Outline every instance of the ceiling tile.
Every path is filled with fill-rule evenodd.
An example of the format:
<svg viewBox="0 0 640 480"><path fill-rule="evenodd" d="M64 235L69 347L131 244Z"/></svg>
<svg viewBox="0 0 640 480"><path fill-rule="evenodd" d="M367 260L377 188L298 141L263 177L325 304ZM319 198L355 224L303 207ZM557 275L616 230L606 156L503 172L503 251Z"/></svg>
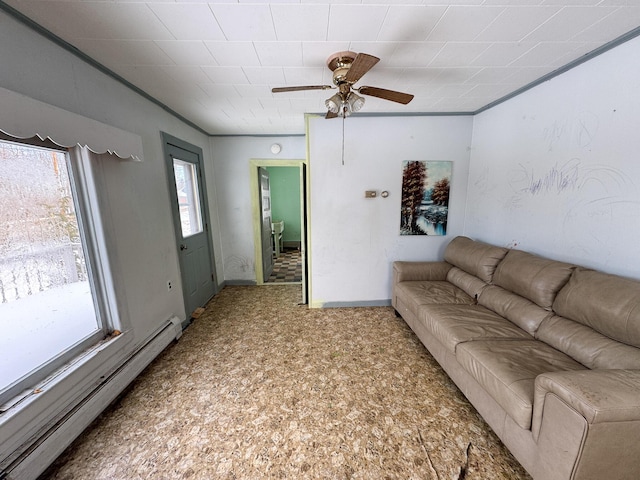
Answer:
<svg viewBox="0 0 640 480"><path fill-rule="evenodd" d="M559 11L559 7L551 6L538 7L524 6L507 7L493 23L477 36L475 40L480 41L520 41L539 26L545 22Z"/></svg>
<svg viewBox="0 0 640 480"><path fill-rule="evenodd" d="M229 84L233 85L250 83L241 67L236 67L208 66L203 66L202 69L213 83L222 84Z"/></svg>
<svg viewBox="0 0 640 480"><path fill-rule="evenodd" d="M427 38L427 40L434 41L467 41L472 40L480 33L484 30L504 11L504 7L457 6L453 6L448 8L443 16Z"/></svg>
<svg viewBox="0 0 640 480"><path fill-rule="evenodd" d="M211 10L207 4L192 4L150 3L149 7L177 40L221 40L225 38Z"/></svg>
<svg viewBox="0 0 640 480"><path fill-rule="evenodd" d="M159 48L177 65L216 65L216 62L210 52L202 41L155 41Z"/></svg>
<svg viewBox="0 0 640 480"><path fill-rule="evenodd" d="M260 62L253 42L245 41L209 41L204 43L220 66L259 66Z"/></svg>
<svg viewBox="0 0 640 480"><path fill-rule="evenodd" d="M415 94L414 100L406 106L368 96L364 112L432 112L473 111L535 81L640 26L640 0L211 0L4 0L8 4L199 126L214 134L304 133L304 112L323 114L329 91L309 90L272 94L272 86L331 85L333 77L325 62L330 55L345 50L371 54L381 59L355 86L369 85Z"/></svg>
<svg viewBox="0 0 640 480"><path fill-rule="evenodd" d="M640 6L633 5L626 8L617 10L572 38L573 41L587 41L606 42L614 40L623 34L637 28L640 24Z"/></svg>
<svg viewBox="0 0 640 480"><path fill-rule="evenodd" d="M302 46L301 42L255 42L254 44L261 66L303 66L302 55Z"/></svg>
<svg viewBox="0 0 640 480"><path fill-rule="evenodd" d="M244 97L241 96L237 97L233 97L229 99L229 103L235 108L240 110L241 109L260 109L262 106L260 102L257 97Z"/></svg>
<svg viewBox="0 0 640 480"><path fill-rule="evenodd" d="M289 40L300 41L322 41L326 40L329 15L329 4L288 4L284 5L278 4L272 4L271 10L275 27L277 39L285 41Z"/></svg>
<svg viewBox="0 0 640 480"><path fill-rule="evenodd" d="M271 88L266 85L236 85L235 87L241 97L247 97L262 98L271 94Z"/></svg>
<svg viewBox="0 0 640 480"><path fill-rule="evenodd" d="M534 47L536 43L520 42L509 42L507 43L493 43L477 57L472 63L473 65L484 66L495 66L508 65Z"/></svg>
<svg viewBox="0 0 640 480"><path fill-rule="evenodd" d="M404 84L409 85L415 90L415 87L425 86L432 90L432 85L442 73L446 69L430 67L415 68L410 67L408 68L404 68L402 74L402 80ZM480 68L476 69L476 73L481 70Z"/></svg>
<svg viewBox="0 0 640 480"><path fill-rule="evenodd" d="M209 78L199 66L170 65L168 66L161 66L160 68L176 81L184 81L198 84L211 82Z"/></svg>
<svg viewBox="0 0 640 480"><path fill-rule="evenodd" d="M285 82L284 72L282 67L244 67L243 69L247 78L248 78L250 83L256 85L273 85L275 86L280 85L284 86Z"/></svg>
<svg viewBox="0 0 640 480"><path fill-rule="evenodd" d="M275 31L271 15L271 11L268 5L219 4L211 4L210 6L227 40L263 41L268 40L276 40Z"/></svg>
<svg viewBox="0 0 640 480"><path fill-rule="evenodd" d="M475 86L470 90L461 96L465 97L484 98L483 103L487 103L487 99L492 99L500 98L506 95L511 92L511 87L507 85L493 84L480 84Z"/></svg>
<svg viewBox="0 0 640 480"><path fill-rule="evenodd" d="M307 67L303 68L297 67L284 67L283 69L286 85L292 86L299 85L321 85L323 80L323 72L324 68L318 67L311 68Z"/></svg>
<svg viewBox="0 0 640 480"><path fill-rule="evenodd" d="M392 56L386 59L388 66L423 67L428 66L444 46L446 44L442 42L427 42L423 43L411 42L398 42L395 50Z"/></svg>
<svg viewBox="0 0 640 480"><path fill-rule="evenodd" d="M468 82L471 78L479 73L483 69L480 67L448 67L437 69L438 75L434 77L434 82L443 83L463 83Z"/></svg>
<svg viewBox="0 0 640 480"><path fill-rule="evenodd" d="M169 31L146 4L140 3L117 4L113 3L100 2L56 1L31 1L21 2L17 0L6 2L12 6L17 7L31 18L41 25L53 31L62 33L61 38L125 39L134 40L169 40L174 38Z"/></svg>
<svg viewBox="0 0 640 480"><path fill-rule="evenodd" d="M209 83L198 84L199 86L210 98L227 103L229 98L238 97L240 96L234 85L225 84ZM213 103L212 106L216 106Z"/></svg>
<svg viewBox="0 0 640 480"><path fill-rule="evenodd" d="M327 39L330 41L337 41L344 40L351 41L376 40L386 15L388 7L380 5L331 5L330 12L328 34Z"/></svg>
<svg viewBox="0 0 640 480"><path fill-rule="evenodd" d="M520 67L485 67L467 81L476 84L494 84L503 82L506 77L508 77L517 71Z"/></svg>
<svg viewBox="0 0 640 480"><path fill-rule="evenodd" d="M454 66L461 66L470 65L474 59L487 49L490 45L489 43L453 42L447 42L444 46L433 59L429 66L441 67Z"/></svg>
<svg viewBox="0 0 640 480"><path fill-rule="evenodd" d="M421 41L425 40L443 15L446 9L444 6L435 7L423 5L408 6L404 5L394 5L390 6L376 40L383 41Z"/></svg>
<svg viewBox="0 0 640 480"><path fill-rule="evenodd" d="M568 1L556 0L543 0L541 3L544 5L572 5L577 6L581 5L590 6L600 5L604 3L602 0L572 0Z"/></svg>
<svg viewBox="0 0 640 480"><path fill-rule="evenodd" d="M610 14L616 9L612 7L566 7L560 11L526 37L524 40L536 42L545 41L560 41L570 39L585 29L597 23Z"/></svg>
<svg viewBox="0 0 640 480"><path fill-rule="evenodd" d="M562 57L567 53L573 50L573 47L565 42L544 42L537 45L513 62L512 61L511 66L524 66L528 67L545 66L550 66L555 64L557 59Z"/></svg>

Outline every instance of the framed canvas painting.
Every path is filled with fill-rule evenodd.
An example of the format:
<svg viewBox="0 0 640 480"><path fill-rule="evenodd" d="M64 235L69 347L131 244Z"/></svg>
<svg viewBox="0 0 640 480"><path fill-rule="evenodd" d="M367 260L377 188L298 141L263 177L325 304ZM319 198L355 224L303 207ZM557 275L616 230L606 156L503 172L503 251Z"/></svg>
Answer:
<svg viewBox="0 0 640 480"><path fill-rule="evenodd" d="M452 165L452 161L403 161L401 205L401 216L400 235L446 235L448 215L448 208Z"/></svg>

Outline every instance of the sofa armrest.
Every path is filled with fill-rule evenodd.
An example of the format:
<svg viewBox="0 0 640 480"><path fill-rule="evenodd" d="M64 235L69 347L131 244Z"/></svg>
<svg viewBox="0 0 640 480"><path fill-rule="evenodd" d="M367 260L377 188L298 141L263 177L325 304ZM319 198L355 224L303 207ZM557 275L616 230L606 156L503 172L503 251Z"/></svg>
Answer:
<svg viewBox="0 0 640 480"><path fill-rule="evenodd" d="M446 281L447 274L452 267L452 265L444 261L418 262L397 261L393 263L394 283L405 281Z"/></svg>
<svg viewBox="0 0 640 480"><path fill-rule="evenodd" d="M636 480L640 465L640 370L582 370L578 371L545 373L536 378L534 398L533 436L538 445L532 474L535 479L556 480L599 480L605 478L613 478L621 480Z"/></svg>
<svg viewBox="0 0 640 480"><path fill-rule="evenodd" d="M554 372L542 374L537 377L535 382L534 405L532 424L532 431L535 439L538 436L543 414L545 398L548 394L553 394L577 412L582 415L588 424L611 422L640 421L640 370L581 370L577 371Z"/></svg>

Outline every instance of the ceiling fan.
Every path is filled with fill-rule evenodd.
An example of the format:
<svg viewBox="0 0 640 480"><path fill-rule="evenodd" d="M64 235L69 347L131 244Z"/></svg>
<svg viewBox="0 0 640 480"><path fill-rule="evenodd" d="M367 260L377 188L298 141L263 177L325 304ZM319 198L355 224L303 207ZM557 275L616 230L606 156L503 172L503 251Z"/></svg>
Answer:
<svg viewBox="0 0 640 480"><path fill-rule="evenodd" d="M380 59L374 56L364 53L357 53L349 51L343 51L331 55L327 60L327 66L333 73L333 85L298 86L273 88L271 92L276 93L307 90L315 90L338 89L337 93L324 102L328 109L326 118L345 117L360 110L366 100L355 92L407 105L413 99L413 95L371 86L353 87L355 83L363 77Z"/></svg>

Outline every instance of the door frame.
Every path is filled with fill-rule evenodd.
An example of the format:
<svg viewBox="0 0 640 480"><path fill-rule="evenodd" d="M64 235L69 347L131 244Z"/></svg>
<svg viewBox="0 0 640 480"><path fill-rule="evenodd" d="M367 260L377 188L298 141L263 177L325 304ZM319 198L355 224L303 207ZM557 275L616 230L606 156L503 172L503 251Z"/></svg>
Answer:
<svg viewBox="0 0 640 480"><path fill-rule="evenodd" d="M213 288L213 295L216 295L220 291L215 264L215 256L213 246L210 217L203 152L202 148L187 142L164 132L160 132L162 140L163 154L166 166L167 182L171 204L172 220L174 231L176 253L178 260L178 265L180 272L180 281L182 289L183 303L183 307L185 311L185 320L183 323L183 328L190 323L190 317L192 312L187 311L185 285L183 278L183 267L179 249L182 242L181 226L176 223L176 219L174 213L174 205L177 205L178 201L173 170L173 161L167 147L170 145L192 153L198 157L198 169L200 177L199 182L200 193L202 197L202 214L207 241L210 254L211 265L210 266L212 276Z"/></svg>
<svg viewBox="0 0 640 480"><path fill-rule="evenodd" d="M304 254L303 261L303 298L305 304L308 297L308 281L304 281L308 276L308 222L304 220L308 213L309 199L305 192L308 192L308 188L305 184L308 180L308 162L304 159L250 159L249 163L250 171L250 187L252 206L252 219L254 234L254 247L256 282L257 285L265 285L263 278L262 260L261 237L261 219L259 191L259 167L298 167L300 174L300 196L301 202L300 206L301 222L301 248ZM303 169L307 169L304 176Z"/></svg>

